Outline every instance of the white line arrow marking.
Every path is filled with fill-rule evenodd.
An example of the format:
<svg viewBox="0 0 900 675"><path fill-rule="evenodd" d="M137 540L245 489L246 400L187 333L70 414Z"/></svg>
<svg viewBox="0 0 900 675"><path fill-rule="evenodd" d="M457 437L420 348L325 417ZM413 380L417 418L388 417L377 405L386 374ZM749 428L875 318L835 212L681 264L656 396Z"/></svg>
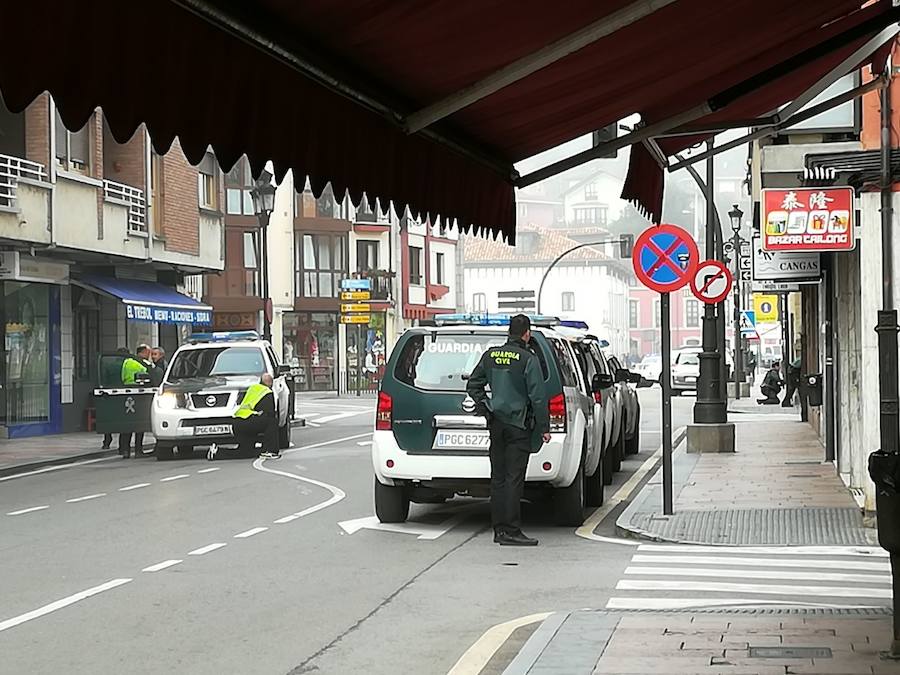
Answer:
<svg viewBox="0 0 900 675"><path fill-rule="evenodd" d="M403 523L381 523L375 515L341 522L337 524L348 534L353 534L362 529L367 529L405 534L415 534L419 540L436 540L464 520L471 514L467 511L458 513L438 524L433 524L409 522Z"/></svg>

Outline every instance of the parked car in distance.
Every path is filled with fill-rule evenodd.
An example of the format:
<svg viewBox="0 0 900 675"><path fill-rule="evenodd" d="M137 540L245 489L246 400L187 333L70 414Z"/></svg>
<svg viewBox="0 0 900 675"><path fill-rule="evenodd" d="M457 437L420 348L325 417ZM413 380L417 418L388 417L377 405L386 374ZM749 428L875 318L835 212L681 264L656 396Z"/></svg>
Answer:
<svg viewBox="0 0 900 675"><path fill-rule="evenodd" d="M654 383L659 383L662 370L662 359L660 354L651 354L644 357L634 370L646 379Z"/></svg>

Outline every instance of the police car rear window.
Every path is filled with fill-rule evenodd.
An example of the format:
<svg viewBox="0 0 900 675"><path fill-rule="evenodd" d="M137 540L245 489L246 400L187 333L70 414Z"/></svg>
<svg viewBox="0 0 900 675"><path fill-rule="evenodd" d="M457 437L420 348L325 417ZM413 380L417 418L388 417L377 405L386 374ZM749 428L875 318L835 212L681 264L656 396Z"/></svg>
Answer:
<svg viewBox="0 0 900 675"><path fill-rule="evenodd" d="M225 376L258 375L267 370L261 350L254 347L236 347L219 346L200 349L191 349L183 351L177 354L170 370L168 378L171 381L191 378Z"/></svg>
<svg viewBox="0 0 900 675"><path fill-rule="evenodd" d="M485 352L490 348L502 345L506 340L503 335L475 334L458 334L436 333L432 334L412 336L404 345L395 366L394 377L399 381L420 389L446 391L464 391L469 376ZM546 367L543 361L543 355L537 350L542 366L546 380Z"/></svg>

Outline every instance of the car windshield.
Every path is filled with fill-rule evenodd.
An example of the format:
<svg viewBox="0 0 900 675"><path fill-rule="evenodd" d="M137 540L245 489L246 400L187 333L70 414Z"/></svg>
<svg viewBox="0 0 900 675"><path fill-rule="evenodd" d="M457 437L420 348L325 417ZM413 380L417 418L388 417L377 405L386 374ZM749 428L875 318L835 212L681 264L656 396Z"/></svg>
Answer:
<svg viewBox="0 0 900 675"><path fill-rule="evenodd" d="M648 356L643 359L642 363L649 365L651 365L661 362L661 356Z"/></svg>
<svg viewBox="0 0 900 675"><path fill-rule="evenodd" d="M220 346L201 349L191 349L183 351L176 355L168 377L169 381L174 381L192 378L252 375L258 375L267 370L261 350L253 347Z"/></svg>
<svg viewBox="0 0 900 675"><path fill-rule="evenodd" d="M687 352L681 354L678 359L678 363L684 365L699 365L699 354L694 352Z"/></svg>

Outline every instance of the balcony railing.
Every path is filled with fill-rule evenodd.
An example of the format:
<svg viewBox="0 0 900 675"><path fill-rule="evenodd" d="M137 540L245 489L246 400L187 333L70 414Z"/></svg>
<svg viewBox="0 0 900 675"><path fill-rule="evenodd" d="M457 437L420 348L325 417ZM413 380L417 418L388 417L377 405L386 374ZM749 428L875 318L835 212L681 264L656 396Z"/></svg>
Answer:
<svg viewBox="0 0 900 675"><path fill-rule="evenodd" d="M128 231L136 233L147 234L146 212L146 202L143 190L124 184L104 179L104 198L112 202L121 204L128 207Z"/></svg>
<svg viewBox="0 0 900 675"><path fill-rule="evenodd" d="M358 271L359 278L367 278L371 280L371 300L375 301L388 302L392 300L393 296L393 277L388 273L382 273L365 270Z"/></svg>
<svg viewBox="0 0 900 675"><path fill-rule="evenodd" d="M19 179L25 178L43 182L47 180L46 168L42 165L25 159L0 154L0 207L16 208L17 187Z"/></svg>

